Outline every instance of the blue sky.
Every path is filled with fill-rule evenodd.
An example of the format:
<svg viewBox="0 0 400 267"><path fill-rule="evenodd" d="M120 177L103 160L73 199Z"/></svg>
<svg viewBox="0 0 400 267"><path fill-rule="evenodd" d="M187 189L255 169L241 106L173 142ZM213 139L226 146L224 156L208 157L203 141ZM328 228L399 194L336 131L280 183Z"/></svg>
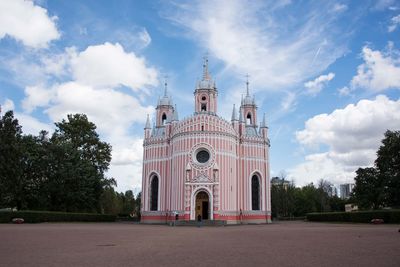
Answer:
<svg viewBox="0 0 400 267"><path fill-rule="evenodd" d="M354 171L359 167L371 166L385 129L400 130L400 2L392 0L356 1L134 1L46 1L0 0L0 103L2 110L13 109L26 134L36 134L42 129L52 131L55 123L70 113L86 113L91 121L95 122L101 137L113 145L113 159L109 174L117 180L119 190L140 189L143 128L147 114L153 115L158 96L162 95L164 76L168 76L168 91L177 105L180 118L191 115L194 111L193 94L196 79L201 76L202 57L207 53L212 76L216 79L219 92L219 115L230 120L233 103L239 106L241 96L245 91L246 74L250 74L250 89L257 99L259 115L267 113L271 145L271 176L284 173L298 185L304 185L322 178L337 184L353 181Z"/></svg>

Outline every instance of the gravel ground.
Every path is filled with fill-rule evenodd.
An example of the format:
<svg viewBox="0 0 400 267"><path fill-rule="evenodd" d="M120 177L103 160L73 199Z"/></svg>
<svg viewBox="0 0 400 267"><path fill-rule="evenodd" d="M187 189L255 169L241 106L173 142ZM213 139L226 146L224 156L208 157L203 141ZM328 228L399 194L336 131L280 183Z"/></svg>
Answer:
<svg viewBox="0 0 400 267"><path fill-rule="evenodd" d="M51 223L15 225L9 224L0 224L0 266L176 266L321 266L400 266L400 225L331 224L327 223L281 222L268 225L255 225L216 227L173 227L157 225L141 225L126 223Z"/></svg>

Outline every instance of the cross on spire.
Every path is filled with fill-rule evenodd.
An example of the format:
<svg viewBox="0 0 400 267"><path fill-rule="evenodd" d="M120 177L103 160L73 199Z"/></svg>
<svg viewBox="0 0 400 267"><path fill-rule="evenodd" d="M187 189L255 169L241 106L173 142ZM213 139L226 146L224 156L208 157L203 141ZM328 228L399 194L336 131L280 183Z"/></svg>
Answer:
<svg viewBox="0 0 400 267"><path fill-rule="evenodd" d="M167 97L167 83L168 75L165 75L164 78L164 97Z"/></svg>
<svg viewBox="0 0 400 267"><path fill-rule="evenodd" d="M246 96L249 97L250 96L249 91L249 74L248 73L244 76L246 76Z"/></svg>
<svg viewBox="0 0 400 267"><path fill-rule="evenodd" d="M208 65L208 53L207 51L203 57L204 62L203 63L203 80L209 80L210 76L209 78Z"/></svg>

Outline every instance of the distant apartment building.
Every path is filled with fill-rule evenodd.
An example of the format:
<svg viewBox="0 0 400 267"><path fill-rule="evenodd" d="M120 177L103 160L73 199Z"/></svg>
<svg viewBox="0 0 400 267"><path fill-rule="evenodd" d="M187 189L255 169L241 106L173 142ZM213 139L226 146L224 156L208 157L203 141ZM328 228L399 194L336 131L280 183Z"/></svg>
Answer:
<svg viewBox="0 0 400 267"><path fill-rule="evenodd" d="M272 177L271 181L271 185L280 186L281 186L285 189L287 189L291 182L286 180L283 178L276 177Z"/></svg>
<svg viewBox="0 0 400 267"><path fill-rule="evenodd" d="M337 187L331 184L330 186L329 184L327 195L328 193L329 198L330 197L338 196L338 191Z"/></svg>
<svg viewBox="0 0 400 267"><path fill-rule="evenodd" d="M349 198L351 193L353 190L355 185L351 183L346 183L348 184L341 184L340 187L340 195L341 199L347 199Z"/></svg>

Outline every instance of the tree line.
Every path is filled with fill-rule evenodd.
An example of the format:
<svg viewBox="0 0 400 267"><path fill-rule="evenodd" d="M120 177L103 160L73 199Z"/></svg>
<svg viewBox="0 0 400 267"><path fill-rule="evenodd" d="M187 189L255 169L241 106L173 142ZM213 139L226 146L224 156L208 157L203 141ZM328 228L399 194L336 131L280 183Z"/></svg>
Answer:
<svg viewBox="0 0 400 267"><path fill-rule="evenodd" d="M355 186L353 193L354 198L359 207L366 209L378 209L386 207L396 208L400 208L400 131L393 131L387 130L381 145L378 150L374 166L366 168L360 168L356 171Z"/></svg>
<svg viewBox="0 0 400 267"><path fill-rule="evenodd" d="M377 152L377 158L373 167L360 168L356 171L355 186L350 198L346 200L344 200L330 194L330 182L322 179L319 181L317 186L311 183L303 187L296 187L293 182L289 183L284 183L285 174L280 179L281 183L271 184L271 193L272 217L299 217L304 216L308 213L315 212L344 211L345 204L350 203L355 204L362 210L389 208L400 208L400 131L394 131L386 130L382 143Z"/></svg>
<svg viewBox="0 0 400 267"><path fill-rule="evenodd" d="M55 123L56 129L51 135L46 131L42 131L37 135L23 135L22 128L12 111L8 111L0 119L0 208L16 208L20 211L24 209L75 212L122 213L129 213L138 212L140 198L136 199L131 190L124 193L115 192L113 187L117 185L115 179L105 176L111 161L111 145L100 140L95 124L89 121L86 115L82 114L69 115L60 122Z"/></svg>
<svg viewBox="0 0 400 267"><path fill-rule="evenodd" d="M284 183L284 176L279 180L282 182L271 184L271 200L272 216L275 218L287 217L285 218L296 217L302 217L311 212L344 211L347 200L340 199L337 195L332 195L329 181L321 179L316 186L312 183L302 187L296 187L293 182L288 183Z"/></svg>

